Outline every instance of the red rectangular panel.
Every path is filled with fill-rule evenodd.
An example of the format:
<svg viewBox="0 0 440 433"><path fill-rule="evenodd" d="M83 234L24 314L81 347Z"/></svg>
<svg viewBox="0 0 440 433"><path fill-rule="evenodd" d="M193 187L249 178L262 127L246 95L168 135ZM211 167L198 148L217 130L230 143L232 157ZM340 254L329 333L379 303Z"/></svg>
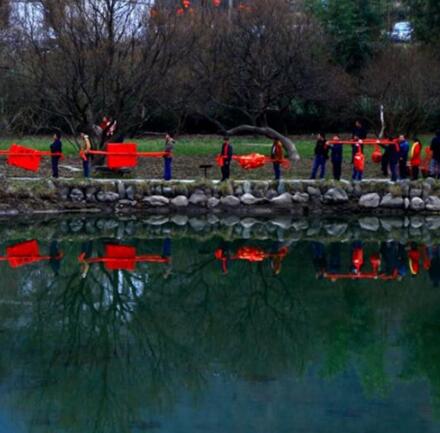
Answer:
<svg viewBox="0 0 440 433"><path fill-rule="evenodd" d="M136 249L130 246L116 245L111 244L105 246L105 265L107 269L112 270L126 270L131 271L135 270L136 264Z"/></svg>
<svg viewBox="0 0 440 433"><path fill-rule="evenodd" d="M6 256L8 257L8 261L11 267L16 268L32 263L40 261L40 254L38 242L36 240L32 240L7 247L6 252Z"/></svg>
<svg viewBox="0 0 440 433"><path fill-rule="evenodd" d="M37 172L39 171L41 160L41 155L39 151L34 149L29 148L16 144L12 144L9 151L11 153L8 157L7 162L8 165L17 167L28 171Z"/></svg>
<svg viewBox="0 0 440 433"><path fill-rule="evenodd" d="M109 169L131 168L137 166L137 145L134 143L108 143L106 149L108 153L107 160L107 165Z"/></svg>

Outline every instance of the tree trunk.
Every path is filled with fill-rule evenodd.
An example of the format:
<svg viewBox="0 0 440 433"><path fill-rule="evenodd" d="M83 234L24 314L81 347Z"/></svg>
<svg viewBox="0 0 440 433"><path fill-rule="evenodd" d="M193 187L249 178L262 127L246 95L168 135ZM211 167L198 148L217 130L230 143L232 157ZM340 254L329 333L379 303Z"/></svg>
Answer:
<svg viewBox="0 0 440 433"><path fill-rule="evenodd" d="M257 127L249 125L242 125L226 131L226 134L232 136L244 133L256 134L257 135L262 135L272 139L278 139L282 143L283 147L287 153L288 157L291 161L300 161L300 156L295 145L288 137L269 127Z"/></svg>

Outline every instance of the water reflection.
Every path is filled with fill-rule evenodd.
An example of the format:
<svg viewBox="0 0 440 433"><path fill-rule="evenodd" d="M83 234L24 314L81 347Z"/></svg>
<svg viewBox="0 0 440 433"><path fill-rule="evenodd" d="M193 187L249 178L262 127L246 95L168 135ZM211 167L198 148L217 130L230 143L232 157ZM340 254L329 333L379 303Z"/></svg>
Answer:
<svg viewBox="0 0 440 433"><path fill-rule="evenodd" d="M348 431L396 431L437 431L440 427L440 333L439 254L440 234L433 224L415 228L398 221L379 223L393 230L361 230L358 222L334 221L264 221L212 222L204 228L192 221L193 230L169 220L164 222L127 220L65 219L32 224L7 222L0 227L5 258L0 265L2 276L0 306L0 376L2 391L0 413L10 414L2 432L134 432L152 430L171 432L208 431L340 431L341 425Z"/></svg>

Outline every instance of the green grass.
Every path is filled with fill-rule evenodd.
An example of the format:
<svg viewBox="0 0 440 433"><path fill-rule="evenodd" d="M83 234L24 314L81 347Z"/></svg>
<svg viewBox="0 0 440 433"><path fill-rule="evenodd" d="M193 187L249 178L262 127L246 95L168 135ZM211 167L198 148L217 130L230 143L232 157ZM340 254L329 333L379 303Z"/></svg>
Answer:
<svg viewBox="0 0 440 433"><path fill-rule="evenodd" d="M211 156L217 154L220 150L222 139L221 137L207 136L184 136L178 139L175 149L175 156ZM231 139L234 148L234 153L241 154L256 152L265 154L269 154L272 143L271 140L263 137L235 137ZM0 138L0 149L4 150L9 148L10 144L15 143L20 144L41 150L48 150L52 138L48 136L26 136L21 138ZM127 139L126 142L134 142L138 144L139 151L159 151L163 150L163 138L139 138L137 139ZM309 140L292 138L302 158L307 159L313 157L315 141L312 137ZM78 153L71 142L68 138L63 140L64 144L64 153L70 157ZM422 137L422 142L426 145L430 143L431 136L426 135ZM367 156L369 156L373 150L373 146L367 146Z"/></svg>

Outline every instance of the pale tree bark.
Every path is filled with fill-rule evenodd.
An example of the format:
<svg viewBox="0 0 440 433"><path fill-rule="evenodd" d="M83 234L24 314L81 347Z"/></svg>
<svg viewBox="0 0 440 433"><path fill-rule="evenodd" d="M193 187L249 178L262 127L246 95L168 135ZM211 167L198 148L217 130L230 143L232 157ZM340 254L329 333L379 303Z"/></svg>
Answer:
<svg viewBox="0 0 440 433"><path fill-rule="evenodd" d="M249 125L240 125L240 126L233 128L229 130L225 131L227 136L232 136L245 133L248 133L265 136L271 139L276 140L280 140L288 156L291 161L300 161L300 156L295 145L292 140L272 128L268 127L257 127Z"/></svg>

